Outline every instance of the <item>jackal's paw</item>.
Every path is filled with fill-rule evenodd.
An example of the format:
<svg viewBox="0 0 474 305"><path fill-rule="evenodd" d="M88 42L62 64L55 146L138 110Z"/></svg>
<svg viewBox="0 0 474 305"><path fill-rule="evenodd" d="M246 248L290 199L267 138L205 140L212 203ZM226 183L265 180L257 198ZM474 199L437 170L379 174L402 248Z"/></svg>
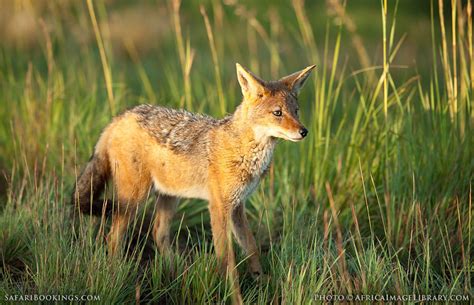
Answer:
<svg viewBox="0 0 474 305"><path fill-rule="evenodd" d="M269 281L267 280L270 280L270 276L267 274L260 272L252 272L252 276L254 280L261 283L265 283Z"/></svg>
<svg viewBox="0 0 474 305"><path fill-rule="evenodd" d="M250 273L253 279L262 282L264 282L268 280L269 276L265 274L260 270L251 270Z"/></svg>

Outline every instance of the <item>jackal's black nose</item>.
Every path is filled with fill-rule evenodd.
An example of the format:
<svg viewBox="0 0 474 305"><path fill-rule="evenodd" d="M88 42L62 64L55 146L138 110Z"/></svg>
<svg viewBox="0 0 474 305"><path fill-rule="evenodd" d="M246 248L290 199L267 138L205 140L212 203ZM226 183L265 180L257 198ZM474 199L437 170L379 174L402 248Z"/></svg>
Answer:
<svg viewBox="0 0 474 305"><path fill-rule="evenodd" d="M308 130L305 128L301 128L299 131L299 132L303 138L308 134Z"/></svg>

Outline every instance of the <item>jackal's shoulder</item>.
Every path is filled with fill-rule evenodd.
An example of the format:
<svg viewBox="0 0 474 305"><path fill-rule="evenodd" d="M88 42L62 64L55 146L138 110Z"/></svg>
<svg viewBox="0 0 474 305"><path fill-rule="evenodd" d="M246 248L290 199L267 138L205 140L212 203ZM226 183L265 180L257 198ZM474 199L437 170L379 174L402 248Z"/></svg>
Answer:
<svg viewBox="0 0 474 305"><path fill-rule="evenodd" d="M136 115L136 119L138 124L160 143L177 152L191 152L196 149L203 148L208 140L208 132L212 129L225 124L231 118L217 119L207 115L192 113L185 110L179 110L160 106L156 106L147 104L143 104L130 109L128 112Z"/></svg>

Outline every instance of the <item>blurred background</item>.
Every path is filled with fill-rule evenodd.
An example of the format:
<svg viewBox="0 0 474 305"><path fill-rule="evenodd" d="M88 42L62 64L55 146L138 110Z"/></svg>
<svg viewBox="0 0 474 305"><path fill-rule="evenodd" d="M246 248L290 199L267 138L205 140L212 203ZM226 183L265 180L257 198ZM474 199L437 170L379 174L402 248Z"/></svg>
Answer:
<svg viewBox="0 0 474 305"><path fill-rule="evenodd" d="M207 6L216 31L225 31L222 35L234 38L224 42L234 52L226 52L224 62L233 68L232 62L238 57L249 64L245 54L256 51L264 54L266 48L262 35L278 43L278 51L284 59L292 60L296 35L299 31L295 18L294 4L303 5L303 1L246 1L226 0L222 2L212 1L183 1L180 8L183 34L189 39L199 61L210 59L205 27L200 11L200 5ZM86 3L82 1L23 1L1 0L2 9L0 13L0 36L2 43L2 49L16 50L20 55L16 64L20 67L37 56L41 56L45 32L50 33L53 43L65 41L71 49L76 51L79 59L83 50L95 45L94 31L90 25L89 16L81 14ZM99 5L97 13L102 21L99 25L118 63L126 64L135 55L147 62L147 68L158 73L160 60L175 51L175 41L172 8L172 2L143 0L135 1L105 0ZM338 0L327 1L306 1L304 7L320 52L322 52L327 31L335 31L337 25L342 24L347 28L342 35L346 47L341 50L342 57L348 59L354 68L358 67L357 55L353 51L350 42L354 35L359 37L370 62L364 64L376 64L381 62L381 7L379 2L367 0L350 1L346 4ZM431 64L430 0L419 1L401 0L398 5L397 17L397 33L399 38L406 35L395 64L410 67L419 66L421 71ZM451 1L444 1L449 15ZM388 5L393 8L396 1L389 1Z"/></svg>
<svg viewBox="0 0 474 305"><path fill-rule="evenodd" d="M214 1L191 1L180 3L181 30L195 52L196 65L206 65L210 58L205 26L200 10L201 5L205 6L217 33L217 42L224 69L234 69L233 63L237 60L255 69L263 69L262 73L267 77L269 67L256 67L258 63L251 63L250 58L257 62L260 57L269 56L267 48L268 40L277 41L277 52L285 62L284 67L297 59L294 55L305 51L295 51L300 45L294 41L300 38L294 5L304 6L306 17L311 25L318 51L323 54L327 32L338 31L338 24L343 26L342 41L346 47L341 49L342 59L349 62L351 69L356 70L363 65L376 65L382 63L382 29L381 6L378 1L363 0L343 2L338 0L316 1L260 1L236 0ZM72 61L81 59L81 55L90 48L96 49L96 41L85 1L1 0L0 33L2 52L14 52L17 56L12 68L20 70L26 69L28 62L44 61L45 35L49 36L54 50L69 53ZM138 59L145 63L144 67L152 80L158 77L164 61L176 60L175 28L173 13L173 2L144 0L134 1L106 0L97 3L97 15L104 40L119 70L126 69ZM397 38L404 40L393 64L402 70L417 68L424 72L432 62L430 11L430 0L420 1L401 0L398 4L396 28ZM59 42L67 44L67 50L54 48ZM444 1L449 16L451 1ZM396 1L388 1L389 9L393 10ZM355 38L361 41L354 45L350 42ZM365 56L361 65L359 51ZM329 59L324 65L332 64ZM333 40L337 35L329 35ZM301 61L300 66L308 63ZM298 69L289 65L289 69ZM138 90L135 85L130 88Z"/></svg>

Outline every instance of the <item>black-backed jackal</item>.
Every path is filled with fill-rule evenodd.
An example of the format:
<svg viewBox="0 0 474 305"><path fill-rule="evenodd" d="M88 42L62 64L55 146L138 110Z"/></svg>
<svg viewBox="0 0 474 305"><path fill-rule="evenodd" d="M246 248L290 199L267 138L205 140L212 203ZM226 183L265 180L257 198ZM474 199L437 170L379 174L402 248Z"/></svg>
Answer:
<svg viewBox="0 0 474 305"><path fill-rule="evenodd" d="M96 145L93 156L78 179L72 199L82 212L97 215L113 210L111 204L106 205L100 197L107 180L111 179L117 192L118 202L114 202L111 228L107 238L110 253L117 251L134 211L153 186L157 195L153 237L160 252L167 252L170 245L170 224L179 198L197 198L208 200L215 251L223 271L235 270L235 259L228 233L230 229L248 257L250 270L253 275L261 275L262 269L259 260L259 251L245 214L245 199L250 195L269 166L277 138L293 141L301 141L309 133L298 118L298 93L314 67L310 66L300 71L275 81L266 82L237 64L237 75L244 99L233 114L221 119L150 105L140 105L116 117L103 131Z"/></svg>

